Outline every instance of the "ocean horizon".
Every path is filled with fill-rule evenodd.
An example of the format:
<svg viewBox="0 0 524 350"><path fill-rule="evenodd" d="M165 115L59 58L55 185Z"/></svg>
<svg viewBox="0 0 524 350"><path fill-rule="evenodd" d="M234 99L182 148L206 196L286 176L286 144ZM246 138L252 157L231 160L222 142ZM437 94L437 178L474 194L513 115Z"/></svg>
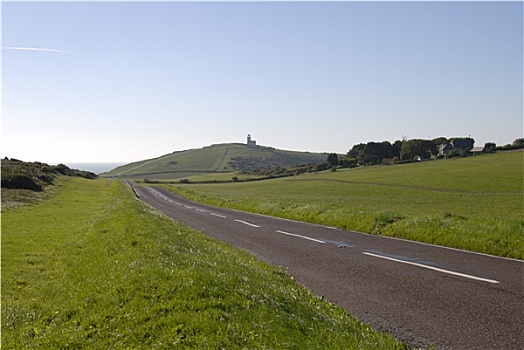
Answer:
<svg viewBox="0 0 524 350"><path fill-rule="evenodd" d="M72 169L74 169L92 172L96 174L100 174L105 172L109 172L119 166L127 164L126 162L110 162L88 163L78 163L63 163L67 166Z"/></svg>

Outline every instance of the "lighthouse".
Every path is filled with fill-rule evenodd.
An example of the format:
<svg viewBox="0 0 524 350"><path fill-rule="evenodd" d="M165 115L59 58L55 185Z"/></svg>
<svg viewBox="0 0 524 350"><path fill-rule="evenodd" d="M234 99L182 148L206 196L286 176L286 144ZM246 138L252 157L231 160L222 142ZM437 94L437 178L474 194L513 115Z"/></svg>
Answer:
<svg viewBox="0 0 524 350"><path fill-rule="evenodd" d="M256 141L251 139L251 135L249 133L247 136L247 141L246 145L249 147L251 147L255 148L256 146Z"/></svg>

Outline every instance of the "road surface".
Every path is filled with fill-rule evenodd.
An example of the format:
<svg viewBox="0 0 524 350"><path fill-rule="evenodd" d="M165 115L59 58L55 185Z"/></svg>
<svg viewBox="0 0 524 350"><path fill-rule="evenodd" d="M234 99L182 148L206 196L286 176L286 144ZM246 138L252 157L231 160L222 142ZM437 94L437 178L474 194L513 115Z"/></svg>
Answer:
<svg viewBox="0 0 524 350"><path fill-rule="evenodd" d="M320 295L342 307L362 321L381 331L389 333L414 348L432 346L437 349L524 349L524 262L392 238L371 235L249 213L213 207L189 201L162 188L148 187L133 187L139 198L174 219L217 239L248 251L260 259L274 265L288 267L288 273L314 293Z"/></svg>

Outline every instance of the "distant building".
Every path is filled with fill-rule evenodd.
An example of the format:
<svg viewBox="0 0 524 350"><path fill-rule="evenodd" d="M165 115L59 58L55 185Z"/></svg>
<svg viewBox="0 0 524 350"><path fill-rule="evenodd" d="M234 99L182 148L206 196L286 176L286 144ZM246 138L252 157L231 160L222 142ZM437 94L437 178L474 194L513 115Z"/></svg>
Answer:
<svg viewBox="0 0 524 350"><path fill-rule="evenodd" d="M251 135L249 133L247 136L247 141L246 145L249 147L256 148L257 144L256 146L256 141L251 139Z"/></svg>
<svg viewBox="0 0 524 350"><path fill-rule="evenodd" d="M454 149L452 145L448 143L444 144L442 144L438 146L438 154L442 156L446 156L448 155L450 151Z"/></svg>
<svg viewBox="0 0 524 350"><path fill-rule="evenodd" d="M468 153L473 149L474 141L469 138L466 139L454 139L449 143L442 144L438 146L438 154L441 156L448 156L449 152L454 151L457 155L464 151Z"/></svg>
<svg viewBox="0 0 524 350"><path fill-rule="evenodd" d="M479 147L475 147L471 149L471 153L474 155L485 153L491 153L492 151L492 149L484 146L485 147L481 146Z"/></svg>
<svg viewBox="0 0 524 350"><path fill-rule="evenodd" d="M474 141L473 140L468 138L469 139L455 139L451 141L451 143L454 149L457 153L459 153L463 151L470 152L474 145Z"/></svg>

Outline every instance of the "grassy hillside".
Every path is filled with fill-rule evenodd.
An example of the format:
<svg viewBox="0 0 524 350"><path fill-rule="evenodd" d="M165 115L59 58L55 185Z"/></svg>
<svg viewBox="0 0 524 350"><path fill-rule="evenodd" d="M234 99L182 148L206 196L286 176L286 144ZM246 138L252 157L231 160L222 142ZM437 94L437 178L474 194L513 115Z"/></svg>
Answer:
<svg viewBox="0 0 524 350"><path fill-rule="evenodd" d="M223 172L230 172L249 171L274 168L275 167L288 167L306 164L313 164L325 162L327 155L323 154L279 150L267 147L250 148L242 144L219 144L198 149L176 152L157 158L128 164L117 168L108 173L101 174L105 176L118 176L122 178L147 179L156 180L178 179L196 175Z"/></svg>
<svg viewBox="0 0 524 350"><path fill-rule="evenodd" d="M341 309L311 294L279 269L258 261L248 254L219 242L163 216L137 200L129 189L118 181L74 179L64 180L64 187L39 204L6 210L2 214L1 310L2 346L7 349L257 349L399 349L405 348L388 335L379 334L357 321Z"/></svg>
<svg viewBox="0 0 524 350"><path fill-rule="evenodd" d="M515 258L524 259L524 176L524 152L519 151L488 155L390 166L375 166L291 177L260 182L167 186L172 190L193 199L211 204L333 226L375 234L388 235Z"/></svg>
<svg viewBox="0 0 524 350"><path fill-rule="evenodd" d="M96 174L90 172L72 169L63 164L54 166L39 162L24 162L19 160L4 158L1 162L2 209L12 207L38 202L46 197L49 192L52 192L52 188L56 183L60 183L64 177L80 177L88 179L93 179L98 178Z"/></svg>

